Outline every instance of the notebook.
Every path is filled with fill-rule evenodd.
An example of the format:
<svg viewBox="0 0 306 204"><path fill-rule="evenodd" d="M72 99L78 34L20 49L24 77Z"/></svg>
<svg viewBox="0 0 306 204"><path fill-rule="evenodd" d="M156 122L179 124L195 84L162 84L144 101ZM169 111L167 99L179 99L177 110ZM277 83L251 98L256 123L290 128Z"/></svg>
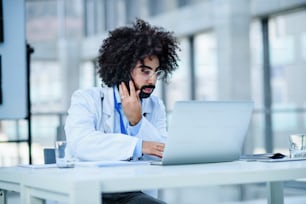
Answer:
<svg viewBox="0 0 306 204"><path fill-rule="evenodd" d="M253 108L253 102L249 101L178 101L175 105L172 113L169 118L168 140L167 140L162 160L152 162L152 164L166 165L185 164L210 163L213 162L223 162L239 160L250 121Z"/></svg>

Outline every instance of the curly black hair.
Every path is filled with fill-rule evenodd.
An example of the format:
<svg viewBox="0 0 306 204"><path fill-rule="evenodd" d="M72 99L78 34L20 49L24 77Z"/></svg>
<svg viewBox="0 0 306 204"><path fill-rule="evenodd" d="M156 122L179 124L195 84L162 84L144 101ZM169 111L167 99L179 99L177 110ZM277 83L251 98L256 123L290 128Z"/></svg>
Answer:
<svg viewBox="0 0 306 204"><path fill-rule="evenodd" d="M178 57L176 52L179 48L177 39L173 36L173 32L169 32L160 27L153 27L148 23L138 18L136 21L131 27L127 26L121 27L109 32L109 36L104 40L102 45L99 50L99 55L97 58L97 72L104 84L110 87L128 79L129 79L131 70L135 67L138 60L143 62L144 58L155 55L159 58L160 65L160 69L165 71L165 76L161 79L166 82L168 77L178 66L177 61Z"/></svg>

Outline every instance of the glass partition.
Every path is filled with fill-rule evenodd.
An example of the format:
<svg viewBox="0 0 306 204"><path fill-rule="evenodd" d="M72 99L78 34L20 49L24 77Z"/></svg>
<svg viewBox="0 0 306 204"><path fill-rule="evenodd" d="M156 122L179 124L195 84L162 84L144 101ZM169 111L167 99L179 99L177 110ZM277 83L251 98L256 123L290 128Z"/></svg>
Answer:
<svg viewBox="0 0 306 204"><path fill-rule="evenodd" d="M175 101L180 100L187 100L191 98L190 94L191 86L191 81L190 83L191 78L190 73L191 75L191 69L190 65L189 52L190 52L188 39L187 38L184 38L180 39L180 45L181 51L177 52L180 59L180 61L178 61L178 69L174 72L167 85L166 90L166 98L167 110L170 111L172 110L174 105Z"/></svg>
<svg viewBox="0 0 306 204"><path fill-rule="evenodd" d="M195 35L195 41L194 39L195 45L195 72L196 88L195 86L196 92L196 99L201 100L212 100L217 99L217 54L215 34L212 32L208 32Z"/></svg>
<svg viewBox="0 0 306 204"><path fill-rule="evenodd" d="M306 61L302 54L306 52L305 45L306 26L301 26L301 23L306 21L306 11L304 10L273 16L269 21L270 57L271 55L271 77L273 118L274 147L275 151L282 151L287 152L288 146L288 135L295 133L305 133L305 109L306 93L304 89L305 85L306 68Z"/></svg>

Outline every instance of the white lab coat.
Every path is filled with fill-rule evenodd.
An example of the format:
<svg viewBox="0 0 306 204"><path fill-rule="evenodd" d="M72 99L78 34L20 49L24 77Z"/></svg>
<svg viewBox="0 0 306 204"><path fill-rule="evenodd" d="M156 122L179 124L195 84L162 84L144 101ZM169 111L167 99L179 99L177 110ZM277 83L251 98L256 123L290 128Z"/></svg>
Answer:
<svg viewBox="0 0 306 204"><path fill-rule="evenodd" d="M113 88L105 87L97 87L88 89L78 90L72 95L71 101L71 105L68 111L68 116L65 125L65 131L68 144L67 146L69 155L74 157L79 160L84 161L113 160L124 160L133 156L133 152L139 139L147 141L156 141L165 143L167 137L166 124L166 114L164 105L158 97L154 96L142 100L142 111L143 115L140 128L138 134L135 136L131 136L118 133L113 133L114 127L114 105Z"/></svg>

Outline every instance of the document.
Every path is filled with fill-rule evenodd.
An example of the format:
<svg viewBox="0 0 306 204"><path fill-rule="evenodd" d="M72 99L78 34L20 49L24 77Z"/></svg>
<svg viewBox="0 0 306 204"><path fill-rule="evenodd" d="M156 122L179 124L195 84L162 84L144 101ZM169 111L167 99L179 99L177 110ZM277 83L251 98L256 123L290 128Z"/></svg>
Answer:
<svg viewBox="0 0 306 204"><path fill-rule="evenodd" d="M278 159L274 159L264 160L260 160L258 161L265 162L286 162L297 161L306 160L306 158L294 158L284 157L286 158Z"/></svg>
<svg viewBox="0 0 306 204"><path fill-rule="evenodd" d="M149 165L150 163L150 161L85 161L81 162L77 162L75 163L75 167L109 167L122 166L141 165ZM31 164L33 165L25 164L18 164L19 167L36 169L53 168L57 168L57 165L55 164Z"/></svg>
<svg viewBox="0 0 306 204"><path fill-rule="evenodd" d="M106 167L122 166L139 165L149 165L150 163L150 161L95 161L93 162L78 162L77 161L76 166L89 166Z"/></svg>
<svg viewBox="0 0 306 204"><path fill-rule="evenodd" d="M242 155L239 160L251 162L253 161L268 162L286 162L295 161L306 160L306 158L291 158L287 156L285 156L282 158L271 158L273 155L273 153L267 153L263 154L256 154Z"/></svg>
<svg viewBox="0 0 306 204"><path fill-rule="evenodd" d="M25 164L19 164L18 167L29 168L36 169L51 168L57 168L57 165L55 164L31 164L33 165Z"/></svg>

